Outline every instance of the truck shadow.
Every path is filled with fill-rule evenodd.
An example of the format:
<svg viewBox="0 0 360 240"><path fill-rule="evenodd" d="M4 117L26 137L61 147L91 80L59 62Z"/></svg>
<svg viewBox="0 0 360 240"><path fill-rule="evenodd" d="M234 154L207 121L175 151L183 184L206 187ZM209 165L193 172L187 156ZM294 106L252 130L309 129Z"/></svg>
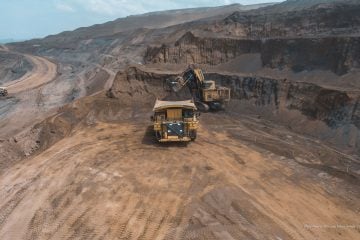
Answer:
<svg viewBox="0 0 360 240"><path fill-rule="evenodd" d="M186 148L188 144L188 142L167 142L161 143L157 141L154 134L153 127L152 125L151 125L146 128L142 141L142 144L145 145L150 145L155 147L164 148Z"/></svg>

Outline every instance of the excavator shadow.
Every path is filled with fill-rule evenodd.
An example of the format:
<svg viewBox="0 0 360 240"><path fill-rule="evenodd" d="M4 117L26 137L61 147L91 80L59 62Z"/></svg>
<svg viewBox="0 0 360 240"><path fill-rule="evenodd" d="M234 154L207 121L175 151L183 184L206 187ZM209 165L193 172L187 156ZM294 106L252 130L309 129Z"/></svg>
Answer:
<svg viewBox="0 0 360 240"><path fill-rule="evenodd" d="M189 143L187 142L167 142L161 143L156 140L154 133L153 126L151 125L147 127L144 133L143 139L142 140L142 144L144 145L148 145L165 148L186 148Z"/></svg>

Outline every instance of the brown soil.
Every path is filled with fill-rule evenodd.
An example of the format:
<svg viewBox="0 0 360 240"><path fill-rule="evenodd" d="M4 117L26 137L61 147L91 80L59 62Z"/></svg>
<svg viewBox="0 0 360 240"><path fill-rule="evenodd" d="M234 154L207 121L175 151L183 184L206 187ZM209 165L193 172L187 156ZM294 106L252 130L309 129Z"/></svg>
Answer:
<svg viewBox="0 0 360 240"><path fill-rule="evenodd" d="M43 144L51 135L59 137L51 147L35 156L9 166L1 174L0 239L98 239L315 239L356 239L360 233L358 222L360 192L358 186L358 174L347 174L341 170L340 158L350 163L348 172L354 171L359 161L323 146L315 140L297 135L281 127L257 118L238 117L224 113L202 114L198 140L187 145L170 144L160 145L154 141L148 119L151 109L119 108L118 100L95 96L74 103L46 122L48 130L41 140Z"/></svg>

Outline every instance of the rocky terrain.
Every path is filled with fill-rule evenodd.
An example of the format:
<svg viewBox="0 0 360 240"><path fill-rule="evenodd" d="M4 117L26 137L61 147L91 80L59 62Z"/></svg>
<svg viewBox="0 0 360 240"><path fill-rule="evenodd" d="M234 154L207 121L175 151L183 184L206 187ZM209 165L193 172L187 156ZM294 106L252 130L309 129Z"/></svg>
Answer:
<svg viewBox="0 0 360 240"><path fill-rule="evenodd" d="M244 6L240 5L159 12L129 17L40 39L5 45L0 52L1 65L0 82L9 86L11 95L0 100L0 239L279 239L357 239L360 235L359 217L360 141L360 19L358 14L360 5L357 1L289 0L278 4ZM232 99L225 111L201 114L199 136L196 142L186 145L156 143L153 138L149 119L155 99L189 98L188 92L169 93L164 86L165 80L179 74L193 62L205 70L205 77L232 89Z"/></svg>
<svg viewBox="0 0 360 240"><path fill-rule="evenodd" d="M31 71L32 67L28 60L21 55L15 53L11 53L3 51L2 52L0 47L0 84L2 85L13 80L19 79L20 78L26 74L26 72Z"/></svg>

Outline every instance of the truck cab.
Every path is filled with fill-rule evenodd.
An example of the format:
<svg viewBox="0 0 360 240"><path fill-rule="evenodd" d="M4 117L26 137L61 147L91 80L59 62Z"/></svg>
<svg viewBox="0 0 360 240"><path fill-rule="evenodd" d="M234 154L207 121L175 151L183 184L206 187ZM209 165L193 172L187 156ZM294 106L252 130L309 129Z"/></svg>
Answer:
<svg viewBox="0 0 360 240"><path fill-rule="evenodd" d="M157 100L153 109L154 114L151 118L153 122L153 126L156 139L160 142L185 142L194 141L197 135L198 121L198 115L197 110L195 104L191 100L185 101L163 101Z"/></svg>

